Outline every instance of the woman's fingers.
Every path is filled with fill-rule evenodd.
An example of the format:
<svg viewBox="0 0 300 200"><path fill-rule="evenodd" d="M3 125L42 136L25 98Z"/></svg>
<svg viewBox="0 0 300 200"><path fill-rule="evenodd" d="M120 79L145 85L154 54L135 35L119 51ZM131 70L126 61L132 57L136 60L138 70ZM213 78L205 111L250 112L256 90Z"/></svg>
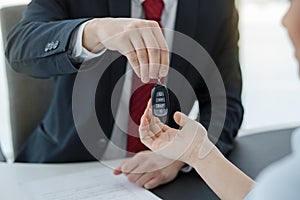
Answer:
<svg viewBox="0 0 300 200"><path fill-rule="evenodd" d="M174 121L180 126L185 126L191 119L183 113L181 112L176 112L174 115Z"/></svg>
<svg viewBox="0 0 300 200"><path fill-rule="evenodd" d="M146 146L151 147L153 143L155 135L150 129L150 124L147 118L144 113L141 119L141 122L139 128L139 135L141 140Z"/></svg>
<svg viewBox="0 0 300 200"><path fill-rule="evenodd" d="M149 100L147 106L143 115L141 118L141 120L139 130L140 138L144 144L146 144L148 147L149 145L151 146L156 139L163 130L164 124L161 123L158 118L153 117L151 108L152 110L151 100Z"/></svg>

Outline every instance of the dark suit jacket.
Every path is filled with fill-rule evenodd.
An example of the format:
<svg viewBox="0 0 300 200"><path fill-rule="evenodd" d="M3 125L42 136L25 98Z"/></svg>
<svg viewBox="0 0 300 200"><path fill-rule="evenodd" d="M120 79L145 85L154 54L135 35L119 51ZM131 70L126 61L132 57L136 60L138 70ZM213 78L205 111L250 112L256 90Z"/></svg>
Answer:
<svg viewBox="0 0 300 200"><path fill-rule="evenodd" d="M32 134L17 156L16 161L33 162L63 162L86 161L95 159L84 147L77 134L72 113L72 90L76 74L78 69L75 63L69 59L69 42L73 31L81 24L89 19L97 17L130 17L130 0L78 0L74 1L68 0L34 0L29 4L22 20L10 33L7 40L6 55L13 69L18 72L39 78L45 78L54 77L56 82L56 91L49 110L44 119ZM241 89L242 85L237 43L239 38L237 27L238 23L238 17L233 0L179 0L176 20L175 29L191 37L204 47L217 65L225 84L227 99L227 105L226 122L217 145L223 153L228 153L232 147L233 140L241 124L243 116L243 108L241 102ZM121 57L111 65L99 82L96 97L96 110L99 121L106 135L110 137L114 121L110 105L110 96L115 84L124 73L127 59ZM207 88L200 75L194 72L189 64L178 56L172 54L171 66L183 74L191 83L199 101L201 123L206 127L209 125L211 112L210 105L211 104ZM53 42L51 49L47 44ZM175 126L171 121L170 126ZM173 111L178 108L174 107Z"/></svg>

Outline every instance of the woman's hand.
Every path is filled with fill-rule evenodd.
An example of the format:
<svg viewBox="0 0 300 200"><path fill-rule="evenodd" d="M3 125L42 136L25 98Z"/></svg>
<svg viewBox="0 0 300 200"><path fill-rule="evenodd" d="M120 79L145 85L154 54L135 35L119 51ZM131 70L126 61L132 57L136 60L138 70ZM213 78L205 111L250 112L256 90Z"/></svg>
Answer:
<svg viewBox="0 0 300 200"><path fill-rule="evenodd" d="M176 112L174 115L174 119L176 123L182 127L182 129L178 130L170 127L164 124L156 117L152 116L152 109L151 102L150 100L144 114L141 119L141 123L139 128L140 136L141 141L149 148L153 151L172 159L179 160L185 162L189 164L193 162L193 160L198 159L208 153L213 145L207 138L207 132L203 126L199 123L187 117L184 113Z"/></svg>

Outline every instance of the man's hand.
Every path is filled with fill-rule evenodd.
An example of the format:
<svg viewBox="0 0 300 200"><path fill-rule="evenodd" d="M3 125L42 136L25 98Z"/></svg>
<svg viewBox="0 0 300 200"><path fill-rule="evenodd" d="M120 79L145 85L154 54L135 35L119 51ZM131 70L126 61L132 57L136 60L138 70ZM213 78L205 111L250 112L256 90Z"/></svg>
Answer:
<svg viewBox="0 0 300 200"><path fill-rule="evenodd" d="M137 154L129 160L122 163L114 172L115 175L124 174L127 176L129 181L147 189L152 189L158 186L169 182L173 180L177 175L179 171L184 165L184 163L177 161L171 160L159 155L154 153L150 151L145 151Z"/></svg>
<svg viewBox="0 0 300 200"><path fill-rule="evenodd" d="M154 21L129 18L98 18L90 21L85 27L83 34L83 46L90 51L96 52L104 48L111 50L115 50L126 56L137 76L141 78L142 82L146 83L153 79L160 77L164 77L167 75L169 67L169 55L167 43L161 30L158 23Z"/></svg>
<svg viewBox="0 0 300 200"><path fill-rule="evenodd" d="M146 109L141 119L141 123L139 128L140 138L143 144L144 144L153 151L166 157L184 162L190 164L196 159L203 158L212 150L214 146L209 140L205 128L199 123L187 117L185 114L178 112L175 113L174 118L175 122L180 126L182 126L181 130L174 129L164 124L156 117L152 116L152 106L150 100Z"/></svg>

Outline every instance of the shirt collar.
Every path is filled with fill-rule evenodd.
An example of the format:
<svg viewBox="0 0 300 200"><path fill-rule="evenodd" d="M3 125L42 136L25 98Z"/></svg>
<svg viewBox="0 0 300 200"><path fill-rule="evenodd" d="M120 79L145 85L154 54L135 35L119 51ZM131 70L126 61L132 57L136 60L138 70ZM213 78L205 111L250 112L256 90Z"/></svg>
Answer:
<svg viewBox="0 0 300 200"><path fill-rule="evenodd" d="M175 3L176 3L177 0L163 0L163 1L165 5L165 9L167 9L173 5ZM140 6L145 0L132 0L135 4Z"/></svg>

